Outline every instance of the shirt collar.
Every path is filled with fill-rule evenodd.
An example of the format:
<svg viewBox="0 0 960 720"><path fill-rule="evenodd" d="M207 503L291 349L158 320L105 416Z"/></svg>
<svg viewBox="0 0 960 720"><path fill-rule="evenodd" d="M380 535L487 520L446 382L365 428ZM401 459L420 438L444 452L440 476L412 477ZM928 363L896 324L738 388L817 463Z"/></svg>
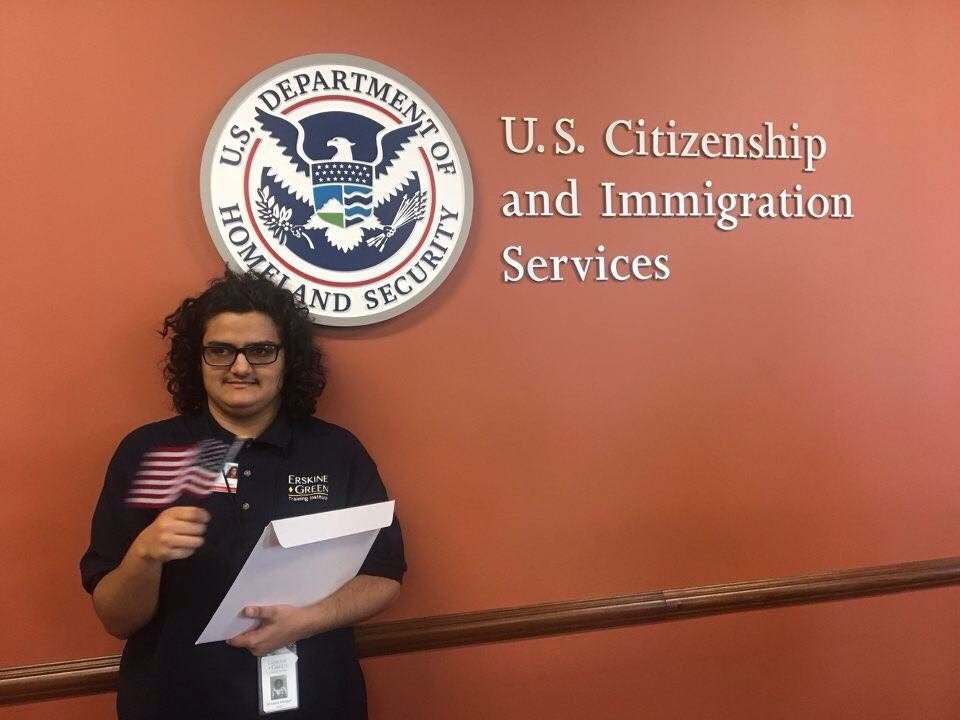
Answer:
<svg viewBox="0 0 960 720"><path fill-rule="evenodd" d="M270 425L255 441L268 444L281 448L286 448L290 441L292 431L290 421L286 414L281 411Z"/></svg>
<svg viewBox="0 0 960 720"><path fill-rule="evenodd" d="M207 438L211 437L229 443L236 439L234 435L217 423L208 410L206 406L199 414L183 416L193 435L199 438ZM283 449L287 447L291 439L292 431L290 421L284 413L280 412L271 424L254 441L267 444Z"/></svg>

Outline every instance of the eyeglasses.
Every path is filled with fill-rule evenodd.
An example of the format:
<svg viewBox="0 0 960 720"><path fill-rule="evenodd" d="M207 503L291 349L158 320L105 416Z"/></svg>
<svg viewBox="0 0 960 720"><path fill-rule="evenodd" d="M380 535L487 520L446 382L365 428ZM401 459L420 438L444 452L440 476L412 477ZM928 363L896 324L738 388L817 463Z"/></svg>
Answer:
<svg viewBox="0 0 960 720"><path fill-rule="evenodd" d="M249 365L265 365L274 363L277 359L282 345L268 342L266 343L255 343L240 348L227 344L206 345L202 347L202 355L204 362L211 366L220 367L228 367L234 364L238 354L242 353Z"/></svg>

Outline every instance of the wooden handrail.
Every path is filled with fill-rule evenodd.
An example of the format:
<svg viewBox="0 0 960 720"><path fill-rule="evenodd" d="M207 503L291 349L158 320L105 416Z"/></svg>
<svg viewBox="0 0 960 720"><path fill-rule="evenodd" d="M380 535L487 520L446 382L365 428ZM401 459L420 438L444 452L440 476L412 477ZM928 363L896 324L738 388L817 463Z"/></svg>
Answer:
<svg viewBox="0 0 960 720"><path fill-rule="evenodd" d="M536 637L682 619L749 610L871 596L960 584L960 557L956 557L801 576L660 591L590 600L560 602L369 624L356 627L358 654L366 657ZM119 657L103 657L0 669L0 705L112 691L116 689Z"/></svg>

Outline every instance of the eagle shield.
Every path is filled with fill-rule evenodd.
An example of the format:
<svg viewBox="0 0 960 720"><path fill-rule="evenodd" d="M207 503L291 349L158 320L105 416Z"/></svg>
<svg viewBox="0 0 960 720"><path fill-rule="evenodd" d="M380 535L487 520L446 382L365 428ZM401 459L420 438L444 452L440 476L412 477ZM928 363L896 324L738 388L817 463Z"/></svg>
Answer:
<svg viewBox="0 0 960 720"><path fill-rule="evenodd" d="M373 164L364 162L337 160L328 160L311 163L311 175L313 190L313 202L314 210L319 219L335 227L346 228L362 222L370 217L372 211L373 189Z"/></svg>

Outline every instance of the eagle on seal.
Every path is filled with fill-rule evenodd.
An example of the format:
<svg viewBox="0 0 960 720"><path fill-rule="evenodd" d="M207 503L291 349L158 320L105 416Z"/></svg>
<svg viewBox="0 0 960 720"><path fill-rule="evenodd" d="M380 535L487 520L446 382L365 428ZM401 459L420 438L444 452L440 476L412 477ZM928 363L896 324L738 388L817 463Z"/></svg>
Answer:
<svg viewBox="0 0 960 720"><path fill-rule="evenodd" d="M323 238L341 253L348 253L364 242L382 252L399 227L423 219L428 194L420 188L414 172L400 170L402 156L414 148L410 147L421 121L377 131L374 137L350 137L339 125L335 130L339 134L323 143L309 137L304 123L317 115L296 123L258 108L255 118L293 167L295 173L283 173L283 183L265 172L260 194L263 205L261 217L282 243L290 236L301 237L314 250L314 239ZM354 158L354 148L359 145L376 150L371 159ZM353 135L364 132L358 124ZM269 218L268 201L270 209L277 208Z"/></svg>

